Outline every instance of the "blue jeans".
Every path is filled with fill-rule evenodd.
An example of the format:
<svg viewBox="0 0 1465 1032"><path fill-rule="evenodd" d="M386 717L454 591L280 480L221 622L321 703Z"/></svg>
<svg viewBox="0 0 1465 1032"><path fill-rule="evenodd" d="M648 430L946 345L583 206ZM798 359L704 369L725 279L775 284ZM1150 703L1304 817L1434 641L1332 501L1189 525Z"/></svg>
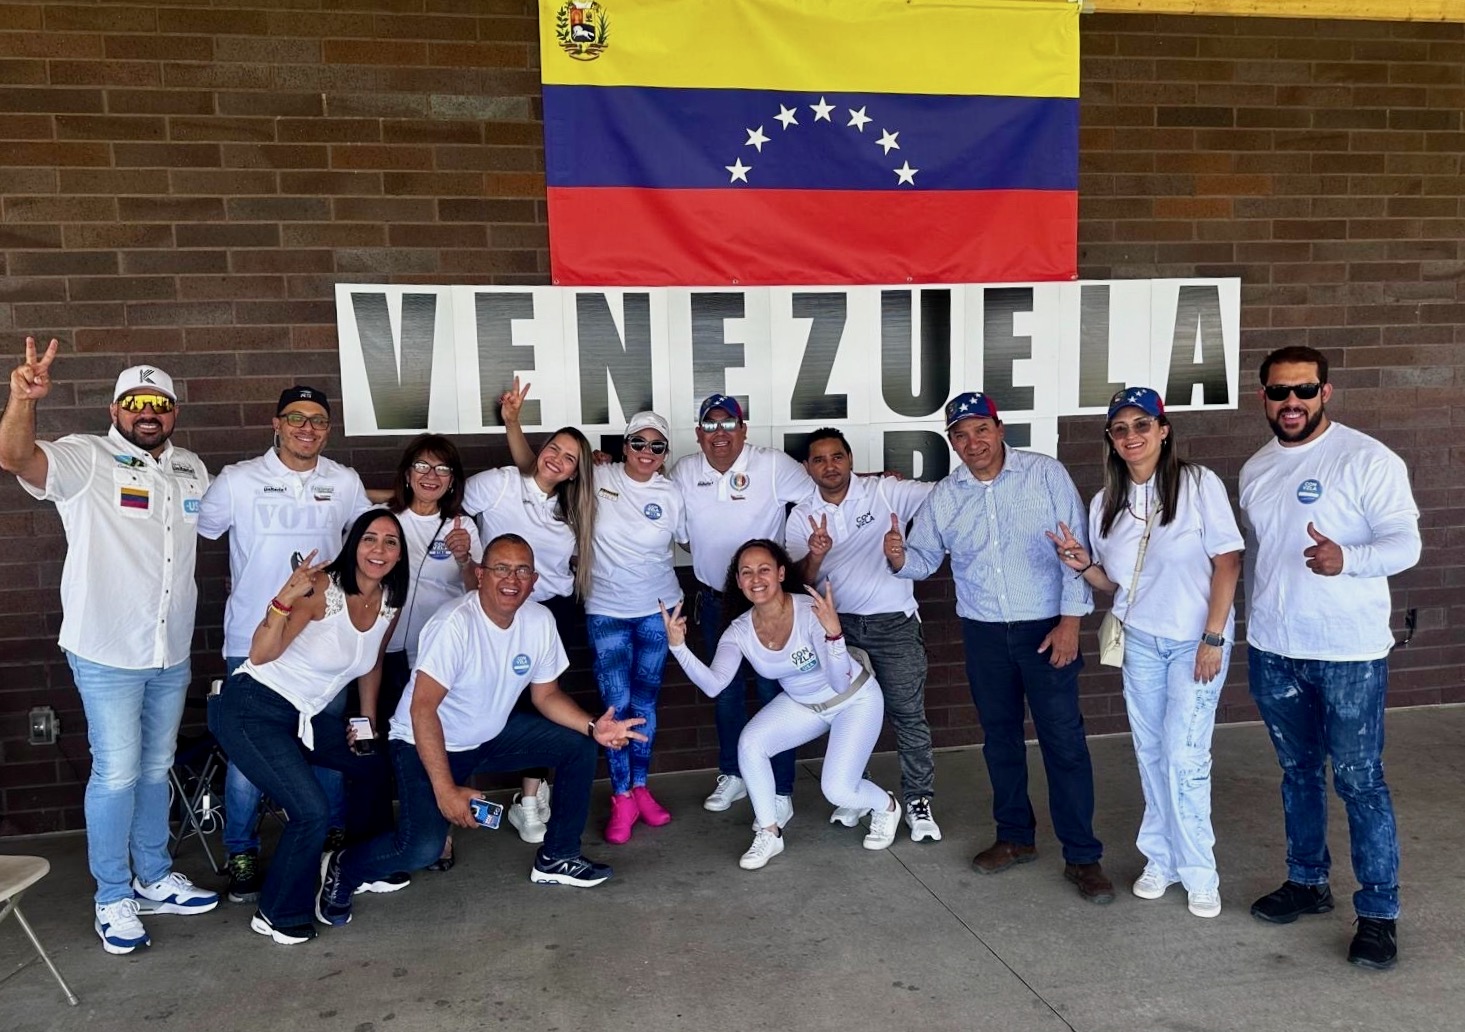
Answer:
<svg viewBox="0 0 1465 1032"><path fill-rule="evenodd" d="M648 738L645 742L634 741L627 748L605 751L614 794L625 794L633 788L646 786L656 725L656 706L668 651L668 641L663 619L659 612L644 617L625 619L587 613L586 625L593 656L593 666L603 703L614 708L616 719L643 718L646 722L637 729Z"/></svg>
<svg viewBox="0 0 1465 1032"><path fill-rule="evenodd" d="M1211 818L1211 748L1216 708L1229 665L1231 644L1224 645L1220 673L1209 683L1198 682L1193 675L1199 638L1182 641L1155 636L1127 626L1123 666L1124 696L1146 806L1135 843L1143 855L1168 881L1179 880L1188 892L1215 891L1220 887L1213 850L1215 838Z"/></svg>
<svg viewBox="0 0 1465 1032"><path fill-rule="evenodd" d="M81 698L87 722L92 765L85 791L84 804L89 869L97 884L95 903L106 904L132 897L131 879L134 873L142 884L150 884L166 877L172 866L169 850L169 772L172 768L190 675L189 661L165 668L123 669L93 662L67 652L66 656Z"/></svg>
<svg viewBox="0 0 1465 1032"><path fill-rule="evenodd" d="M714 716L718 741L720 773L739 776L738 741L748 721L745 679L750 674L753 678L760 707L780 693L781 688L777 681L757 675L745 660L733 681L714 701ZM703 586L698 591L696 619L702 633L708 664L715 653L722 629L722 594ZM796 751L791 749L774 757L772 761L776 794L788 796L792 795L795 776Z"/></svg>
<svg viewBox="0 0 1465 1032"><path fill-rule="evenodd" d="M287 820L262 886L259 909L277 927L311 923L321 855L331 818L331 806L312 769L323 765L347 775L348 824L375 835L391 825L391 801L388 766L382 754L356 755L346 743L344 722L322 713L313 720L314 750L306 750L298 737L299 711L278 693L245 674L235 674L209 703L209 728L241 771L286 811Z"/></svg>
<svg viewBox="0 0 1465 1032"><path fill-rule="evenodd" d="M1331 865L1327 839L1326 766L1330 756L1335 790L1344 804L1348 820L1353 870L1360 887L1353 899L1357 916L1393 920L1399 915L1398 888L1399 851L1393 807L1383 772L1384 708L1388 676L1387 659L1351 662L1296 659L1248 648L1250 690L1271 737L1283 774L1281 789L1287 840L1288 879L1303 885L1327 884Z"/></svg>
<svg viewBox="0 0 1465 1032"><path fill-rule="evenodd" d="M495 738L472 749L447 753L452 780L462 786L477 772L515 772L528 768L549 767L554 769L554 803L541 853L547 859L556 860L580 856L580 838L589 813L590 797L598 757L596 742L582 732L568 729L539 715L514 712ZM415 871L438 859L450 825L439 809L431 782L414 744L391 739L389 747L401 805L395 830L343 851L341 859L342 881L353 886L380 879L398 871Z"/></svg>
<svg viewBox="0 0 1465 1032"><path fill-rule="evenodd" d="M259 809L264 793L250 781L230 757L226 770L224 794L225 824L223 838L226 853L259 852ZM322 767L315 767L315 775L331 806L331 827L344 827L346 823L344 778L337 771ZM342 691L327 708L326 712L344 722L347 692ZM232 677L247 657L226 657L226 679Z"/></svg>
<svg viewBox="0 0 1465 1032"><path fill-rule="evenodd" d="M1021 845L1034 844L1036 821L1029 798L1024 723L1024 701L1031 713L1049 785L1049 812L1066 862L1076 864L1099 862L1103 847L1093 832L1094 789L1092 769L1078 698L1078 675L1084 664L1081 655L1062 669L1050 666L1047 652L1037 653L1038 644L1058 624L1055 618L1002 624L961 619L967 676L984 735L983 755L991 782L997 839Z"/></svg>

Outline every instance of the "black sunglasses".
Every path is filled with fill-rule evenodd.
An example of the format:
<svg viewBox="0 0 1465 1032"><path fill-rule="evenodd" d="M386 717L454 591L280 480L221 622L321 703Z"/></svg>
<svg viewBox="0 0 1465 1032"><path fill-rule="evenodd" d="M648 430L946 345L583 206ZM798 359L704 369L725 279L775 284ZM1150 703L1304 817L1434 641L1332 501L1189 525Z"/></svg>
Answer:
<svg viewBox="0 0 1465 1032"><path fill-rule="evenodd" d="M1265 396L1271 402L1284 402L1294 393L1299 400L1308 401L1317 397L1323 385L1317 382L1311 383L1267 385L1263 388Z"/></svg>
<svg viewBox="0 0 1465 1032"><path fill-rule="evenodd" d="M654 455L660 455L666 453L669 447L666 441L650 441L641 437L628 437L625 442L634 451L641 452L649 449Z"/></svg>

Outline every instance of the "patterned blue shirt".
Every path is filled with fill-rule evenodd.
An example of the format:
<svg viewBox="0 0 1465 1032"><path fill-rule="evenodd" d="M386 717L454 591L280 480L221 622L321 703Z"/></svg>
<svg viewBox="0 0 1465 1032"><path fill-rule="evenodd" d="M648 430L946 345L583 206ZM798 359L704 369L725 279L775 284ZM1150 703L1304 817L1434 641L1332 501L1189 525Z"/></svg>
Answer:
<svg viewBox="0 0 1465 1032"><path fill-rule="evenodd" d="M1002 471L991 482L979 482L965 466L942 479L916 516L907 541L906 561L897 576L922 580L937 571L946 553L951 555L959 616L976 621L1005 623L1087 614L1093 610L1091 589L1060 562L1044 532L1066 523L1079 541L1087 545L1086 513L1079 494L1065 468L1052 457L1006 447Z"/></svg>

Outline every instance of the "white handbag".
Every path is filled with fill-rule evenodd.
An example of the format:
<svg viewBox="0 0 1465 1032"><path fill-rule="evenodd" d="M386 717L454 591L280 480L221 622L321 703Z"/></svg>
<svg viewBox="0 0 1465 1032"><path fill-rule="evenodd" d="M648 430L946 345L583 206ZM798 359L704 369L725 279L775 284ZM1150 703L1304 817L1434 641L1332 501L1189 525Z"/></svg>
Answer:
<svg viewBox="0 0 1465 1032"><path fill-rule="evenodd" d="M1125 631L1124 625L1112 609L1105 614L1099 629L1099 660L1102 665L1119 668L1124 667ZM1127 609L1132 609L1134 605L1140 576L1143 566L1154 515L1147 512L1145 523L1145 530L1138 549L1133 577L1129 591Z"/></svg>

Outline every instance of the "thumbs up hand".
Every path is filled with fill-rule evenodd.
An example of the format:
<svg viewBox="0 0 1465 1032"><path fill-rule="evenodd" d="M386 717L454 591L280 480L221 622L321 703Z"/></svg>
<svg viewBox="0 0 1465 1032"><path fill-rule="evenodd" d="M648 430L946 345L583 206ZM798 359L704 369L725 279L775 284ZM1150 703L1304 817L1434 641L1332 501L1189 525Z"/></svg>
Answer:
<svg viewBox="0 0 1465 1032"><path fill-rule="evenodd" d="M901 529L899 515L891 513L891 529L885 533L883 540L883 551L892 569L899 571L905 563L905 540Z"/></svg>
<svg viewBox="0 0 1465 1032"><path fill-rule="evenodd" d="M454 517L453 528L444 539L444 545L453 555L460 566L465 565L470 561L471 540L468 532L463 526L463 516Z"/></svg>
<svg viewBox="0 0 1465 1032"><path fill-rule="evenodd" d="M1306 529L1314 544L1304 550L1303 554L1306 558L1306 566L1316 574L1326 576L1337 576L1343 571L1344 559L1341 546L1324 535L1316 529L1313 523L1309 522Z"/></svg>

